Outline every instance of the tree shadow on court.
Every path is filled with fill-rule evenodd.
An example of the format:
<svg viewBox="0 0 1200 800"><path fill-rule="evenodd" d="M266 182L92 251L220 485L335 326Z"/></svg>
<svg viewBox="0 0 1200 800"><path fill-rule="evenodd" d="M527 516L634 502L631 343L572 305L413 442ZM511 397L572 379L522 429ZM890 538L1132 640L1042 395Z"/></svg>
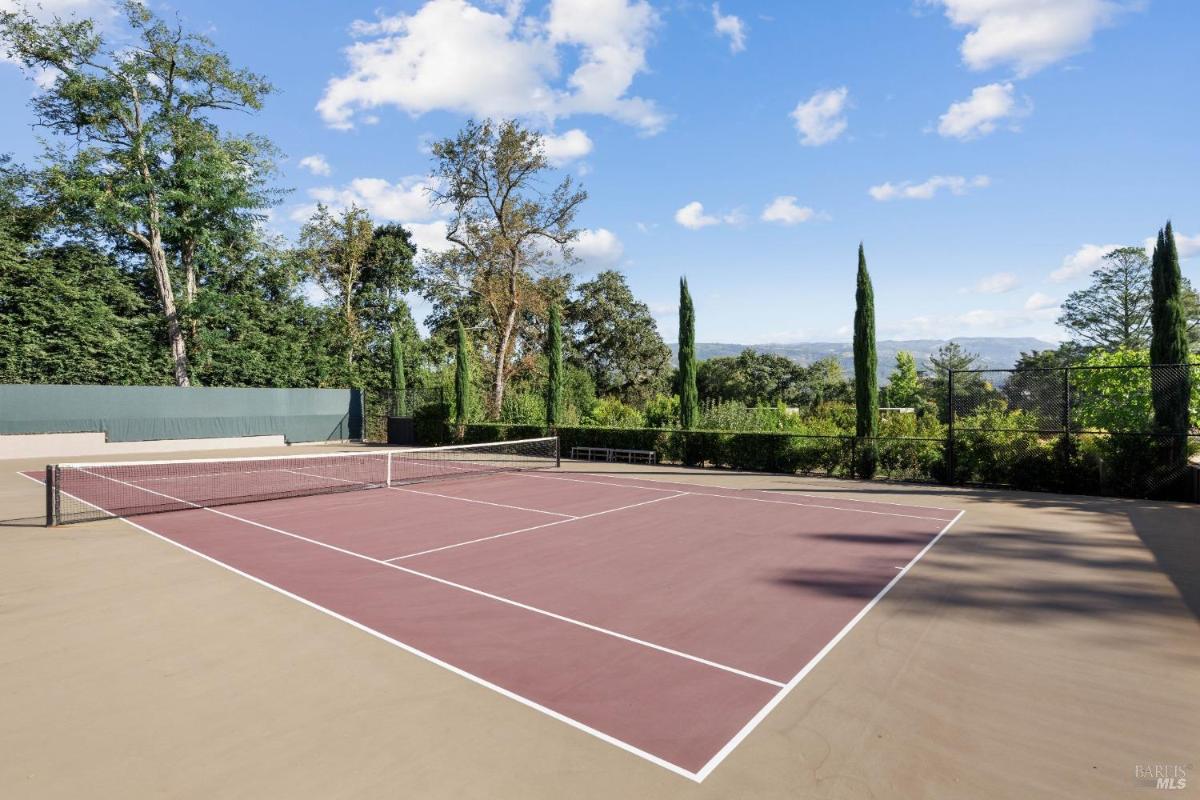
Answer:
<svg viewBox="0 0 1200 800"><path fill-rule="evenodd" d="M1179 610L1169 597L1120 584L1120 575L1158 570L1170 580L1182 602L1195 619L1200 620L1200 504L1101 497L891 481L866 481L692 468L688 470L595 470L628 478L656 476L666 479L689 479L694 475L721 476L732 488L767 488L774 493L895 502L902 497L913 504L968 510L958 529L940 542L934 552L948 552L959 546L969 547L975 556L1018 566L1031 560L1100 569L1086 586L1070 580L1043 580L1026 587L1020 582L987 588L952 585L947 588L964 607L991 608L1016 616L1047 614L1140 614L1149 609ZM962 526L974 523L981 509L992 505L1016 507L1042 516L1065 511L1077 515L1072 532L1055 529L1052 520L1043 528L989 526L986 532L972 530L969 536L962 536ZM854 591L837 574L800 572L783 576L781 580L834 593ZM1138 557L1135 540L1110 535L1131 529L1154 562ZM763 485L770 479L785 479L795 485ZM862 534L832 534L851 542ZM1087 529L1108 532L1107 536L1087 536ZM862 538L862 544L876 543Z"/></svg>
<svg viewBox="0 0 1200 800"><path fill-rule="evenodd" d="M1200 572L1197 568L1197 530L1185 530L1179 520L1200 518L1196 509L1165 504L1122 502L1124 513L1096 513L1094 523L1074 521L1075 532L1048 526L1037 529L982 521L954 529L888 594L890 607L900 614L935 615L950 609L985 623L1002 622L1021 627L1075 620L1107 620L1122 626L1125 646L1153 647L1159 641L1154 622L1190 613L1193 619L1200 619ZM861 601L872 599L882 586L865 587L861 572L799 565L781 568L766 579L799 590ZM1176 597L1154 576L1165 573L1180 595ZM1129 522L1139 538L1128 537ZM873 544L865 539L858 540L865 546Z"/></svg>

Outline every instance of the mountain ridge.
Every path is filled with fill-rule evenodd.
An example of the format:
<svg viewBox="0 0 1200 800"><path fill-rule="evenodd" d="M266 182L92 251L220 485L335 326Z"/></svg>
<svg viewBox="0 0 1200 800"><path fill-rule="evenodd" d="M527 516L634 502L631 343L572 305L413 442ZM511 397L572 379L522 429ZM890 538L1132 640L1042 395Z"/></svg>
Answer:
<svg viewBox="0 0 1200 800"><path fill-rule="evenodd" d="M1032 337L955 337L951 339L890 339L877 341L877 348L880 378L886 379L894 369L896 352L905 351L912 353L920 369L925 369L930 355L949 342L956 342L965 350L979 355L978 367L982 369L1008 369L1013 367L1022 352L1057 348L1056 343ZM697 342L697 360L737 355L747 349L786 357L806 367L821 358L835 357L849 375L853 370L853 351L851 342L818 342L772 343L750 345L718 342ZM677 364L678 343L670 343L674 360Z"/></svg>

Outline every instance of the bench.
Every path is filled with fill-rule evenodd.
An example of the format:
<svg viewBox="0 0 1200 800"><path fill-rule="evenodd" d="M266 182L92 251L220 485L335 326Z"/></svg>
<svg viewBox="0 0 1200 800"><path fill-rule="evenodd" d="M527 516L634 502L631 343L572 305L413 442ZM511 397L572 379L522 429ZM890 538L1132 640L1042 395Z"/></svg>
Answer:
<svg viewBox="0 0 1200 800"><path fill-rule="evenodd" d="M623 461L628 463L643 462L649 464L656 464L656 451L618 448L596 447L586 447L578 446L571 449L571 455L573 459L592 461L596 460L609 461Z"/></svg>

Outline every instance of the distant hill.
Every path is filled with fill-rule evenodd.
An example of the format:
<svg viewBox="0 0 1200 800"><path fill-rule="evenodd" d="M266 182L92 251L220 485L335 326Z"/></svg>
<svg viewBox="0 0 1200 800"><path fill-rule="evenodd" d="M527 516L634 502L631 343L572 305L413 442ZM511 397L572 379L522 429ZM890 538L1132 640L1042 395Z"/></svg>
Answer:
<svg viewBox="0 0 1200 800"><path fill-rule="evenodd" d="M810 342L806 343L749 345L725 343L697 343L697 356L699 360L723 356L736 356L745 349L750 348L762 353L769 353L784 356L806 366L822 358L835 357L849 375L853 370L853 351L850 342ZM1030 337L963 337L952 340L968 351L979 354L979 368L1007 369L1013 366L1023 351L1055 349L1055 343ZM919 369L925 369L928 357L949 340L881 340L877 342L880 378L885 380L893 370L897 351L909 351L915 356ZM677 359L677 344L670 344L673 353Z"/></svg>

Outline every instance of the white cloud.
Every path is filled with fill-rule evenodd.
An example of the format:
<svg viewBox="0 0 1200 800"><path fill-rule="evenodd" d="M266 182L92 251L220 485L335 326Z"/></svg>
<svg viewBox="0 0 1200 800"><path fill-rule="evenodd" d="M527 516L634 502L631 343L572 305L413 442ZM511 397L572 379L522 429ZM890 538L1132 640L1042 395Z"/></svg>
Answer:
<svg viewBox="0 0 1200 800"><path fill-rule="evenodd" d="M981 294L1001 294L1014 290L1019 284L1019 280L1016 275L1010 272L999 272L981 278L974 286L972 291Z"/></svg>
<svg viewBox="0 0 1200 800"><path fill-rule="evenodd" d="M1179 234L1175 234L1176 244L1179 256L1182 259L1200 255L1200 234L1189 236Z"/></svg>
<svg viewBox="0 0 1200 800"><path fill-rule="evenodd" d="M571 129L560 135L543 135L543 144L545 153L548 160L553 166L560 167L572 161L587 156L593 149L593 142L582 129Z"/></svg>
<svg viewBox="0 0 1200 800"><path fill-rule="evenodd" d="M674 217L675 221L680 225L691 230L695 230L710 226L721 224L738 225L745 221L745 216L741 210L737 209L721 215L705 214L703 205L698 201L692 201L676 211Z"/></svg>
<svg viewBox="0 0 1200 800"><path fill-rule="evenodd" d="M439 216L439 212L431 206L428 194L428 179L420 176L410 176L394 183L378 178L356 178L341 187L319 187L308 190L310 197L330 207L344 208L353 204L366 208L375 219L401 222L430 220Z"/></svg>
<svg viewBox="0 0 1200 800"><path fill-rule="evenodd" d="M454 246L446 240L447 223L444 219L431 222L424 223L404 222L403 226L411 232L413 242L418 248L419 252L442 252Z"/></svg>
<svg viewBox="0 0 1200 800"><path fill-rule="evenodd" d="M1176 248L1180 259L1186 259L1200 254L1200 234L1189 236L1175 233ZM1145 251L1148 256L1152 255L1156 242L1156 237L1147 237L1144 241Z"/></svg>
<svg viewBox="0 0 1200 800"><path fill-rule="evenodd" d="M1051 281L1059 283L1084 275L1089 274L1100 266L1105 255L1121 246L1116 244L1097 245L1093 244L1084 244L1078 250L1064 258L1060 267L1052 272L1050 276Z"/></svg>
<svg viewBox="0 0 1200 800"><path fill-rule="evenodd" d="M299 162L299 166L307 170L315 175L326 176L330 175L332 171L330 166L324 156L318 153L303 157Z"/></svg>
<svg viewBox="0 0 1200 800"><path fill-rule="evenodd" d="M944 7L947 18L957 27L970 28L959 47L963 60L971 69L981 70L1001 65L1011 65L1019 77L1028 76L1062 59L1086 49L1097 29L1112 24L1119 12L1141 6L1140 2L1120 2L1116 0L924 0L930 4Z"/></svg>
<svg viewBox="0 0 1200 800"><path fill-rule="evenodd" d="M992 133L1000 120L1007 118L1014 120L1031 113L1032 103L1026 99L1022 105L1017 105L1014 95L1014 86L1011 82L990 84L975 88L968 99L951 104L946 113L940 116L937 131L942 137L951 137L965 140Z"/></svg>
<svg viewBox="0 0 1200 800"><path fill-rule="evenodd" d="M894 199L931 199L940 189L945 189L956 195L962 195L971 189L987 187L991 182L987 175L979 175L970 179L960 176L934 176L921 183L904 182L897 184L888 182L868 188L868 193L877 201L888 201Z"/></svg>
<svg viewBox="0 0 1200 800"><path fill-rule="evenodd" d="M479 117L531 117L549 121L581 112L606 115L635 126L650 135L661 130L668 120L652 101L627 94L635 77L647 68L645 54L659 17L646 0L551 0L546 18L523 14L523 3L511 0L502 13L494 13L462 0L429 0L414 13L379 17L376 22L357 21L351 28L358 40L344 50L349 64L348 73L330 80L316 110L334 128L352 128L357 113L391 105L416 116L434 110L451 110ZM575 68L561 81L560 56Z"/></svg>
<svg viewBox="0 0 1200 800"><path fill-rule="evenodd" d="M798 206L796 196L777 196L772 202L765 207L761 214L761 220L768 222L774 222L788 226L805 222L813 218L815 213L811 207Z"/></svg>
<svg viewBox="0 0 1200 800"><path fill-rule="evenodd" d="M294 206L288 216L295 222L304 223L315 213L318 202L336 210L341 210L353 205L365 208L375 221L398 222L412 233L414 243L423 251L443 251L452 246L445 239L447 224L443 211L431 205L428 193L429 179L421 176L409 176L394 183L378 178L357 178L342 186L314 187L307 192L313 202Z"/></svg>
<svg viewBox="0 0 1200 800"><path fill-rule="evenodd" d="M623 254L623 244L615 234L603 228L593 230L583 230L574 243L572 247L575 256L579 259L583 268L590 271L598 271L615 267Z"/></svg>
<svg viewBox="0 0 1200 800"><path fill-rule="evenodd" d="M808 146L819 146L834 141L846 130L848 124L844 115L848 100L848 90L845 86L835 89L815 92L809 99L798 104L791 114L797 131L802 135L801 144Z"/></svg>
<svg viewBox="0 0 1200 800"><path fill-rule="evenodd" d="M692 230L696 230L708 226L716 225L720 223L719 217L704 214L703 205L696 200L687 204L676 211L674 218L679 225Z"/></svg>
<svg viewBox="0 0 1200 800"><path fill-rule="evenodd" d="M733 14L721 16L719 4L713 3L712 12L714 23L714 31L718 34L729 38L730 51L735 54L744 50L746 29L743 20Z"/></svg>
<svg viewBox="0 0 1200 800"><path fill-rule="evenodd" d="M1057 304L1052 302L1032 309L1027 301L1024 307L1013 309L971 309L964 312L934 315L922 315L900 320L881 320L879 327L880 335L887 338L949 338L966 334L985 334L996 331L1022 331L1048 338L1055 338L1053 323L1058 314Z"/></svg>
<svg viewBox="0 0 1200 800"><path fill-rule="evenodd" d="M1057 306L1057 301L1051 297L1041 292L1035 292L1027 298L1024 304L1024 309L1028 311L1035 311L1054 308Z"/></svg>

